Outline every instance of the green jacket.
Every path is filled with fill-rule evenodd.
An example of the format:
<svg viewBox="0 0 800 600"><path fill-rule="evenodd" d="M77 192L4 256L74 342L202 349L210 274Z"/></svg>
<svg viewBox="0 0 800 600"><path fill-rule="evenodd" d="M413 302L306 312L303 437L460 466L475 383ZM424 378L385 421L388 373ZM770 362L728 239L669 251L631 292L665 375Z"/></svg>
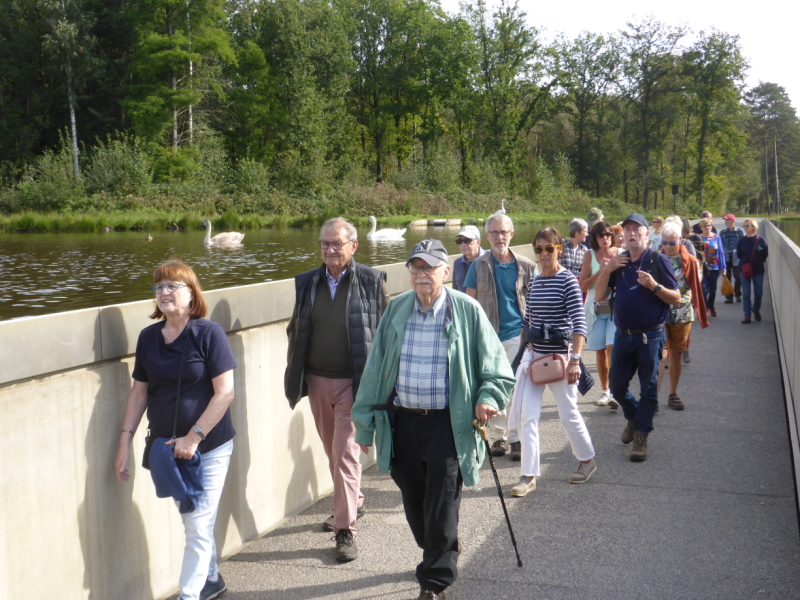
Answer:
<svg viewBox="0 0 800 600"><path fill-rule="evenodd" d="M466 486L475 486L479 480L479 470L484 458L485 446L472 424L475 406L482 402L498 409L506 407L515 380L501 343L479 304L464 294L443 288L443 293L449 294L444 331L449 339L448 357L449 371L449 401L451 422L463 480ZM390 471L392 452L392 431L387 412L382 410L373 410L373 405L388 403L394 392L405 328L415 304L415 294L413 290L400 295L390 302L377 330L352 411L356 443L372 446L374 435L379 469L384 472Z"/></svg>

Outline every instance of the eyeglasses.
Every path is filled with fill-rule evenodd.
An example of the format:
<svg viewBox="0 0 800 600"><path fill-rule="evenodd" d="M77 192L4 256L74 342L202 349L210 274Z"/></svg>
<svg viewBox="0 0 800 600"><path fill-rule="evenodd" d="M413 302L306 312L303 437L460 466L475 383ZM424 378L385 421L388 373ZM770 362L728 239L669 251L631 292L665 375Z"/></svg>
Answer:
<svg viewBox="0 0 800 600"><path fill-rule="evenodd" d="M534 246L534 250L535 254L542 254L543 251L545 251L549 254L553 254L556 250L561 247L560 243L559 245L549 245L545 247L538 246Z"/></svg>
<svg viewBox="0 0 800 600"><path fill-rule="evenodd" d="M338 241L334 242L330 242L319 240L318 243L322 250L327 250L332 248L336 251L340 251L347 244L351 243L354 240L350 240L345 242Z"/></svg>
<svg viewBox="0 0 800 600"><path fill-rule="evenodd" d="M750 223L746 223L742 226L746 227L750 227L753 225Z"/></svg>
<svg viewBox="0 0 800 600"><path fill-rule="evenodd" d="M614 237L614 233L612 232L606 232L604 233L599 233L595 236L598 237L608 238L612 238Z"/></svg>
<svg viewBox="0 0 800 600"><path fill-rule="evenodd" d="M510 235L512 232L508 230L501 230L497 231L491 231L487 232L492 236L495 237L502 236L506 237Z"/></svg>
<svg viewBox="0 0 800 600"><path fill-rule="evenodd" d="M671 246L675 245L679 243L678 241L663 241L662 239L662 245L666 245Z"/></svg>
<svg viewBox="0 0 800 600"><path fill-rule="evenodd" d="M465 238L456 238L455 242L459 245L462 244L468 244L475 240L473 240Z"/></svg>
<svg viewBox="0 0 800 600"><path fill-rule="evenodd" d="M151 286L151 290L155 292L158 295L162 294L165 290L169 293L173 293L177 291L180 287L187 287L187 284L178 282L163 282Z"/></svg>
<svg viewBox="0 0 800 600"><path fill-rule="evenodd" d="M441 265L433 266L427 265L421 266L410 264L406 266L412 275L415 275L422 271L426 274L431 274Z"/></svg>

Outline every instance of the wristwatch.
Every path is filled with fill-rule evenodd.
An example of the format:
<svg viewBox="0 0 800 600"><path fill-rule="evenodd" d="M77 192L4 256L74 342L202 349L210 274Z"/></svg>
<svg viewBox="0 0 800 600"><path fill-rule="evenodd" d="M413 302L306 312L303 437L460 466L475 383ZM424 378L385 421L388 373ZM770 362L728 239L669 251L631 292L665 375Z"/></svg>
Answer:
<svg viewBox="0 0 800 600"><path fill-rule="evenodd" d="M581 357L581 355L579 354L570 354L570 359L580 361Z"/></svg>
<svg viewBox="0 0 800 600"><path fill-rule="evenodd" d="M653 288L653 293L658 293L662 290L662 286L659 284L658 283L654 289Z"/></svg>
<svg viewBox="0 0 800 600"><path fill-rule="evenodd" d="M198 434L202 441L206 440L206 435L200 427L196 424L192 427L193 431Z"/></svg>

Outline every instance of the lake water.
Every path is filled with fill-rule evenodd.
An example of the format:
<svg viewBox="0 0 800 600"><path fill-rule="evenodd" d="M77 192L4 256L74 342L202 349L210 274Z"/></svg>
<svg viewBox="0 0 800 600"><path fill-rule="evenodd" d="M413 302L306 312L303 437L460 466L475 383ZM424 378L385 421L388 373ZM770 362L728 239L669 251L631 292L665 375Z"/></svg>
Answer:
<svg viewBox="0 0 800 600"><path fill-rule="evenodd" d="M242 247L234 249L207 249L203 244L205 231L171 232L153 232L153 242L145 241L146 232L120 232L81 234L8 234L0 236L0 320L41 315L71 310L129 302L151 298L152 272L157 265L171 258L183 260L194 269L204 289L210 290L289 278L321 264L317 229L264 230L247 231ZM405 261L414 244L428 236L442 240L450 253L458 253L454 239L459 228L438 228L407 230L404 240L396 242L370 242L365 239L366 230L360 232L361 239L355 260L371 266ZM513 244L528 244L543 224L518 225ZM566 222L553 222L560 231L566 232ZM483 247L489 247L484 238Z"/></svg>

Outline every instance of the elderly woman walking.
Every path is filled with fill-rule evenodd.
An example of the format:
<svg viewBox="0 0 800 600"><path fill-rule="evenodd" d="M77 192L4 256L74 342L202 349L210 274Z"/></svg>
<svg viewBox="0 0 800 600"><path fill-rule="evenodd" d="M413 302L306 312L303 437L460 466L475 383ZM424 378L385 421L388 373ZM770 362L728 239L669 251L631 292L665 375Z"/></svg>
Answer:
<svg viewBox="0 0 800 600"><path fill-rule="evenodd" d="M762 321L760 310L762 299L765 268L764 264L768 257L768 247L765 239L758 235L758 222L753 219L746 219L744 223L745 237L739 240L736 251L739 261L740 274L742 279L742 289L744 318L741 324L751 324L751 311L756 321ZM755 298L751 299L751 290Z"/></svg>
<svg viewBox="0 0 800 600"><path fill-rule="evenodd" d="M579 218L575 218L570 222L569 229L569 237L563 239L563 250L560 257L559 262L563 267L573 273L576 278L580 279L583 259L587 249L584 243L588 235L588 226L585 220Z"/></svg>
<svg viewBox="0 0 800 600"><path fill-rule="evenodd" d="M725 254L722 240L718 234L713 232L713 221L709 218L704 218L699 221L704 251L704 277L702 281L706 304L708 311L712 317L716 317L715 302L718 281L720 274L726 270Z"/></svg>
<svg viewBox="0 0 800 600"><path fill-rule="evenodd" d="M234 397L233 370L236 366L230 345L221 326L205 319L207 308L199 281L191 268L179 261L167 261L154 271L155 311L149 316L158 321L141 331L137 344L132 387L128 397L115 463L116 476L121 483L129 480L128 466L131 441L146 410L150 436L154 441L148 455L157 489L169 472L193 472L191 480L175 481L175 487L185 484L196 492L188 506L181 502L181 516L185 529L185 546L179 582L180 600L208 600L221 596L227 589L217 569L214 525L233 447L234 430L229 407ZM163 464L164 468L158 471L157 464Z"/></svg>
<svg viewBox="0 0 800 600"><path fill-rule="evenodd" d="M586 483L596 470L595 452L586 426L577 405L577 383L580 376L580 354L586 332L582 295L576 277L560 265L558 260L561 252L561 237L556 229L549 227L539 230L532 245L541 267L541 274L529 282L526 300L526 314L524 322L525 339L528 343L518 370L509 427L515 426L520 435L521 447L521 478L511 491L512 496L521 497L536 489L536 477L540 475L539 424L544 386L549 387L555 398L561 421L579 464L569 479L570 483ZM545 383L534 383L531 376L536 359L550 356L554 362L566 362L566 373L563 378Z"/></svg>

